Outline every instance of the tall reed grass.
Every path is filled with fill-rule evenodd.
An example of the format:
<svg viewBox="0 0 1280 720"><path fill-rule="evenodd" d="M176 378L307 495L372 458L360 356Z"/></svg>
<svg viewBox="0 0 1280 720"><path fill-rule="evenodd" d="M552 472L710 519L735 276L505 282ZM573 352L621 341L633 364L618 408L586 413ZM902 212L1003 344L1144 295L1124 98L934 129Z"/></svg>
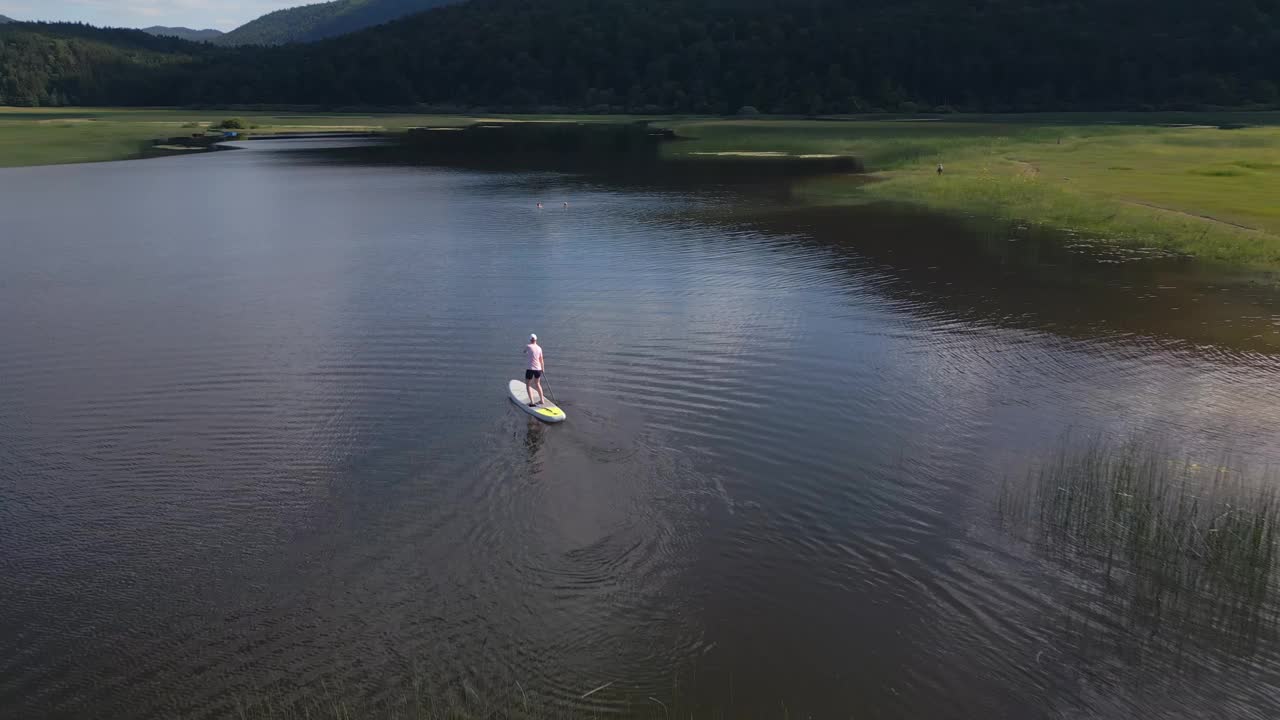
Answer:
<svg viewBox="0 0 1280 720"><path fill-rule="evenodd" d="M1006 483L998 500L998 514L1006 529L1024 533L1045 553L1102 582L1110 596L1125 604L1131 622L1153 631L1173 624L1179 637L1206 640L1217 646L1251 644L1275 630L1280 530L1280 505L1274 476L1264 473L1253 475L1226 462L1204 465L1174 456L1163 444L1132 441L1118 445L1095 439L1083 442L1067 441L1052 459L1032 471L1024 483Z"/></svg>

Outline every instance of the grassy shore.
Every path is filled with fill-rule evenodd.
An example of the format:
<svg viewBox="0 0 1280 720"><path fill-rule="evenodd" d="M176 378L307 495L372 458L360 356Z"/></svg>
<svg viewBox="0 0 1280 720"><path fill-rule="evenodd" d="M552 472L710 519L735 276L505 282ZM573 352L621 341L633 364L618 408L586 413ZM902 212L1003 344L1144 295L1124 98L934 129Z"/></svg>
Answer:
<svg viewBox="0 0 1280 720"><path fill-rule="evenodd" d="M1151 118L1164 124L1137 125L1129 116L1037 117L877 121L727 121L675 123L672 127L692 140L672 146L670 152L691 157L755 157L856 155L879 182L866 183L864 178L826 177L807 184L801 194L821 204L896 200L950 211L1029 222L1086 233L1122 244L1155 247L1233 265L1275 269L1280 263L1280 148L1280 115L1254 114L1247 116L1167 116ZM1226 130L1244 120L1258 125ZM939 162L945 166L941 177L935 172Z"/></svg>
<svg viewBox="0 0 1280 720"><path fill-rule="evenodd" d="M240 118L253 127L252 133L260 135L312 132L390 132L427 124L442 125L462 125L471 122L470 118L409 115L323 114L177 110L132 110L85 108L0 108L0 167L26 166L135 159L160 154L154 151L155 141L203 132L225 119Z"/></svg>
<svg viewBox="0 0 1280 720"><path fill-rule="evenodd" d="M1280 113L1229 114L956 116L936 118L788 120L770 119L649 118L657 125L675 130L684 140L667 145L666 157L688 161L739 159L746 163L776 162L779 158L853 156L878 182L866 183L866 176L827 175L800 185L798 194L819 205L895 201L965 214L1038 224L1085 233L1122 244L1153 247L1241 267L1275 270L1280 267L1280 140ZM157 155L155 140L197 133L227 117L242 117L256 135L324 131L395 132L414 127L464 126L487 118L465 116L101 109L0 109L0 167L125 159ZM520 120L619 122L641 118L556 116ZM935 172L938 162L946 166L943 176Z"/></svg>
<svg viewBox="0 0 1280 720"><path fill-rule="evenodd" d="M252 136L328 132L395 133L418 127L460 127L490 120L512 120L482 116L381 113L270 112L266 111L159 109L80 108L22 108L0 107L0 167L11 167L137 159L152 156L156 141L214 130L221 121L233 118L243 120ZM529 121L561 122L566 121L617 122L620 118L597 116L539 116L517 118Z"/></svg>

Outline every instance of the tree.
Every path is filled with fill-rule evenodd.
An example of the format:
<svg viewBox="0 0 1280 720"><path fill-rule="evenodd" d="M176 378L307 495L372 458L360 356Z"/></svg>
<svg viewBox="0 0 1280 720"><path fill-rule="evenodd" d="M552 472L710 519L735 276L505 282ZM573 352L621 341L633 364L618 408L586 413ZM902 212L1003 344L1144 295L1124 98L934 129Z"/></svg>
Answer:
<svg viewBox="0 0 1280 720"><path fill-rule="evenodd" d="M967 110L1166 108L1280 103L1280 1L1232 0L1227 8L1197 0L1164 0L1158 13L1149 12L1147 0L788 0L470 0L330 40L273 47L221 48L137 32L72 25L7 24L0 26L0 96L10 104L61 103L120 105L228 104L405 105L417 102L452 107L660 108L665 111L731 111L746 105L768 112L819 113L952 105Z"/></svg>

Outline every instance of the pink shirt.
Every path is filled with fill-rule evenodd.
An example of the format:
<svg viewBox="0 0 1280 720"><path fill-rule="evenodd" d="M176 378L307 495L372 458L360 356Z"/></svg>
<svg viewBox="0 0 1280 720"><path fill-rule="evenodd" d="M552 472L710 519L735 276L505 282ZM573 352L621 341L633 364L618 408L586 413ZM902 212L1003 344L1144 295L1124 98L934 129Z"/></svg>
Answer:
<svg viewBox="0 0 1280 720"><path fill-rule="evenodd" d="M527 369L540 371L543 370L543 350L537 343L531 343L525 347L525 353L528 358Z"/></svg>

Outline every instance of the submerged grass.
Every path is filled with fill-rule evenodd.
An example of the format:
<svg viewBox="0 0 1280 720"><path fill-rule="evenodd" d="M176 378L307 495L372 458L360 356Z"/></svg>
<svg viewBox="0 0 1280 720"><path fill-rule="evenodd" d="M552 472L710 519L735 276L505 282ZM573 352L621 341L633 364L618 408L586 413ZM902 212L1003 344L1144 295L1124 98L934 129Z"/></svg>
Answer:
<svg viewBox="0 0 1280 720"><path fill-rule="evenodd" d="M1171 457L1161 446L1136 442L1115 446L1096 440L1081 444L1067 442L1054 458L1034 471L1025 483L1005 486L998 501L999 518L1008 530L1025 532L1044 552L1106 585L1108 596L1124 603L1131 623L1154 632L1163 626L1174 626L1178 638L1201 638L1213 645L1249 646L1275 626L1278 552L1280 548L1280 498L1271 477L1251 477L1224 464L1209 467Z"/></svg>

